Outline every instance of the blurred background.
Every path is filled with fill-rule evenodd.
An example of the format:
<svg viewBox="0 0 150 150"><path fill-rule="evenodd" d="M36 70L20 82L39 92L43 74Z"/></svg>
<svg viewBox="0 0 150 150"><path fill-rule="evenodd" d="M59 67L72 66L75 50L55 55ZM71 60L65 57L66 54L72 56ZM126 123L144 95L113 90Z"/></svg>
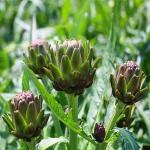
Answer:
<svg viewBox="0 0 150 150"><path fill-rule="evenodd" d="M7 111L9 109L6 101L15 93L21 91L21 62L23 53L27 50L28 44L36 38L47 39L49 42L57 40L62 40L70 38L73 39L88 39L93 47L95 48L95 55L101 56L104 62L105 59L110 61L109 65L113 65L114 63L132 59L138 61L143 69L147 76L147 82L149 85L150 75L150 0L20 0L0 0L0 115ZM148 101L149 97L141 103L141 107L138 108L136 114L136 123L137 127L133 127L131 130L135 132L138 141L143 144L143 149L150 149L150 120L149 116L150 102ZM11 149L11 150L16 149L16 143L14 137L10 136L6 127L0 118L0 150ZM103 63L102 68L108 67ZM105 92L105 97L107 100L107 95ZM105 73L109 72L107 69Z"/></svg>

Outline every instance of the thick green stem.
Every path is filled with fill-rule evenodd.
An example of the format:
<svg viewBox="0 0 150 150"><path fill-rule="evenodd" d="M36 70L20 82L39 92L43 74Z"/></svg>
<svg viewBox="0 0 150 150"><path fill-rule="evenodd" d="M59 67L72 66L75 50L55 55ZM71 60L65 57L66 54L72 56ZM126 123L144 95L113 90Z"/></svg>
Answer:
<svg viewBox="0 0 150 150"><path fill-rule="evenodd" d="M69 99L69 104L71 108L72 113L72 117L75 122L79 121L78 120L78 98L76 96L72 95L68 95ZM77 138L77 134L73 131L70 129L69 130L69 150L77 150L77 145L78 143Z"/></svg>
<svg viewBox="0 0 150 150"><path fill-rule="evenodd" d="M116 105L116 109L115 107L112 113L112 116L110 120L106 129L106 131L105 140L109 139L111 134L111 131L114 126L116 123L121 113L122 113L125 108L125 104L121 103L123 102L118 101ZM108 143L104 143L106 142L99 144L98 144L96 148L96 150L106 150L107 146Z"/></svg>
<svg viewBox="0 0 150 150"><path fill-rule="evenodd" d="M98 143L95 150L105 150L105 144L103 143Z"/></svg>
<svg viewBox="0 0 150 150"><path fill-rule="evenodd" d="M32 142L26 142L28 149L29 150L36 150L36 144L35 140L30 141Z"/></svg>

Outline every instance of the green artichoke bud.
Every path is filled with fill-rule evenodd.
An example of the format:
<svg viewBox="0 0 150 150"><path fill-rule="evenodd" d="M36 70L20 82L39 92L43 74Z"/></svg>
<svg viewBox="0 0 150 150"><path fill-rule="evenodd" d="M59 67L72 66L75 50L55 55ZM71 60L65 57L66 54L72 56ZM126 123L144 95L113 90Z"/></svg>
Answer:
<svg viewBox="0 0 150 150"><path fill-rule="evenodd" d="M73 94L78 95L83 93L84 89L89 87L92 84L94 75L96 70L96 67L100 59L100 58L95 59L95 61L93 61L93 49L90 47L89 42L82 43L81 41L77 40L67 40L62 43L58 43L57 42L55 46L50 46L50 52L49 50L50 57L50 61L48 65L48 67L44 67L44 70L47 75L52 82L55 89L59 91L64 91L69 94Z"/></svg>
<svg viewBox="0 0 150 150"><path fill-rule="evenodd" d="M28 51L28 56L29 54L28 58L27 63L30 69L37 75L39 76L37 77L42 77L44 74L43 67L46 67L49 62L48 49L49 47L48 42L39 39L35 41L30 45L29 44Z"/></svg>
<svg viewBox="0 0 150 150"><path fill-rule="evenodd" d="M19 138L29 141L33 138L39 136L41 132L41 131L46 124L48 120L49 116L49 114L45 115L44 112L44 110L42 108L42 101L41 97L34 96L32 93L28 92L24 92L17 94L13 99L9 101L11 112L11 114L5 114L3 115L3 119L8 126L12 134Z"/></svg>
<svg viewBox="0 0 150 150"><path fill-rule="evenodd" d="M131 105L140 100L147 95L148 90L145 84L145 81L146 77L143 71L141 71L138 65L133 61L129 61L118 67L115 75L111 75L110 78L112 88L112 92L113 96L117 98L124 103L128 105Z"/></svg>

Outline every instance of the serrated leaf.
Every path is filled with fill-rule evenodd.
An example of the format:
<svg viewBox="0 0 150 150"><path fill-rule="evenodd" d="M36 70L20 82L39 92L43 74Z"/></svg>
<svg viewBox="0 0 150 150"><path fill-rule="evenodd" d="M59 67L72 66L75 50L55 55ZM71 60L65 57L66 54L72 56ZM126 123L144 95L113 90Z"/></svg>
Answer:
<svg viewBox="0 0 150 150"><path fill-rule="evenodd" d="M136 141L133 136L127 129L121 128L115 128L116 132L118 132L120 134L119 141L122 142L123 149L128 150L139 150L140 148L140 147Z"/></svg>

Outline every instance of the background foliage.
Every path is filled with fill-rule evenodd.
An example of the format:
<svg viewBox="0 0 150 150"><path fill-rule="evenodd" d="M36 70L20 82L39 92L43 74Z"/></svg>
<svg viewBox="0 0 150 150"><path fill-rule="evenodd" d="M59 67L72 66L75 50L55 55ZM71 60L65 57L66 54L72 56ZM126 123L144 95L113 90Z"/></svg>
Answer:
<svg viewBox="0 0 150 150"><path fill-rule="evenodd" d="M85 91L83 95L79 97L79 121L82 127L87 134L91 134L92 132L94 123L98 121L104 122L106 126L115 101L109 101L112 99L109 81L109 76L111 72L113 72L115 63L120 63L126 60L137 60L147 75L147 82L149 85L150 75L150 22L150 0L41 0L0 0L0 115L10 110L9 109L7 102L16 93L28 87L27 72L23 74L22 63L21 64L23 53L26 53L27 45L33 40L37 38L42 38L50 41L69 38L88 39L93 47L95 48L95 55L102 56L102 63L97 71L93 86ZM136 104L133 116L134 120L131 125L130 130L134 133L132 135L124 129L115 129L115 133L120 132L119 142L112 143L109 147L113 148L123 145L124 149L139 149L139 144L141 149L150 149L150 119L146 116L150 116L150 99L149 95L146 99ZM9 134L8 130L1 118L0 121L1 126L0 131L0 150L15 150L17 145L15 138ZM47 126L42 133L43 138L50 137L57 137L52 118L50 118ZM49 81L48 85L51 92L64 109L66 108L66 95L62 92L58 93L51 88L51 84ZM93 145L80 138L81 145L81 149L92 149ZM30 83L30 89L37 94L39 91L33 83ZM129 148L126 142L130 142L130 139L133 144ZM66 140L62 138L63 139L55 139L59 141L66 142ZM133 136L137 142L138 146L134 141ZM45 104L45 109L49 110L46 105ZM55 146L56 150L59 146ZM63 124L60 125L64 128Z"/></svg>

